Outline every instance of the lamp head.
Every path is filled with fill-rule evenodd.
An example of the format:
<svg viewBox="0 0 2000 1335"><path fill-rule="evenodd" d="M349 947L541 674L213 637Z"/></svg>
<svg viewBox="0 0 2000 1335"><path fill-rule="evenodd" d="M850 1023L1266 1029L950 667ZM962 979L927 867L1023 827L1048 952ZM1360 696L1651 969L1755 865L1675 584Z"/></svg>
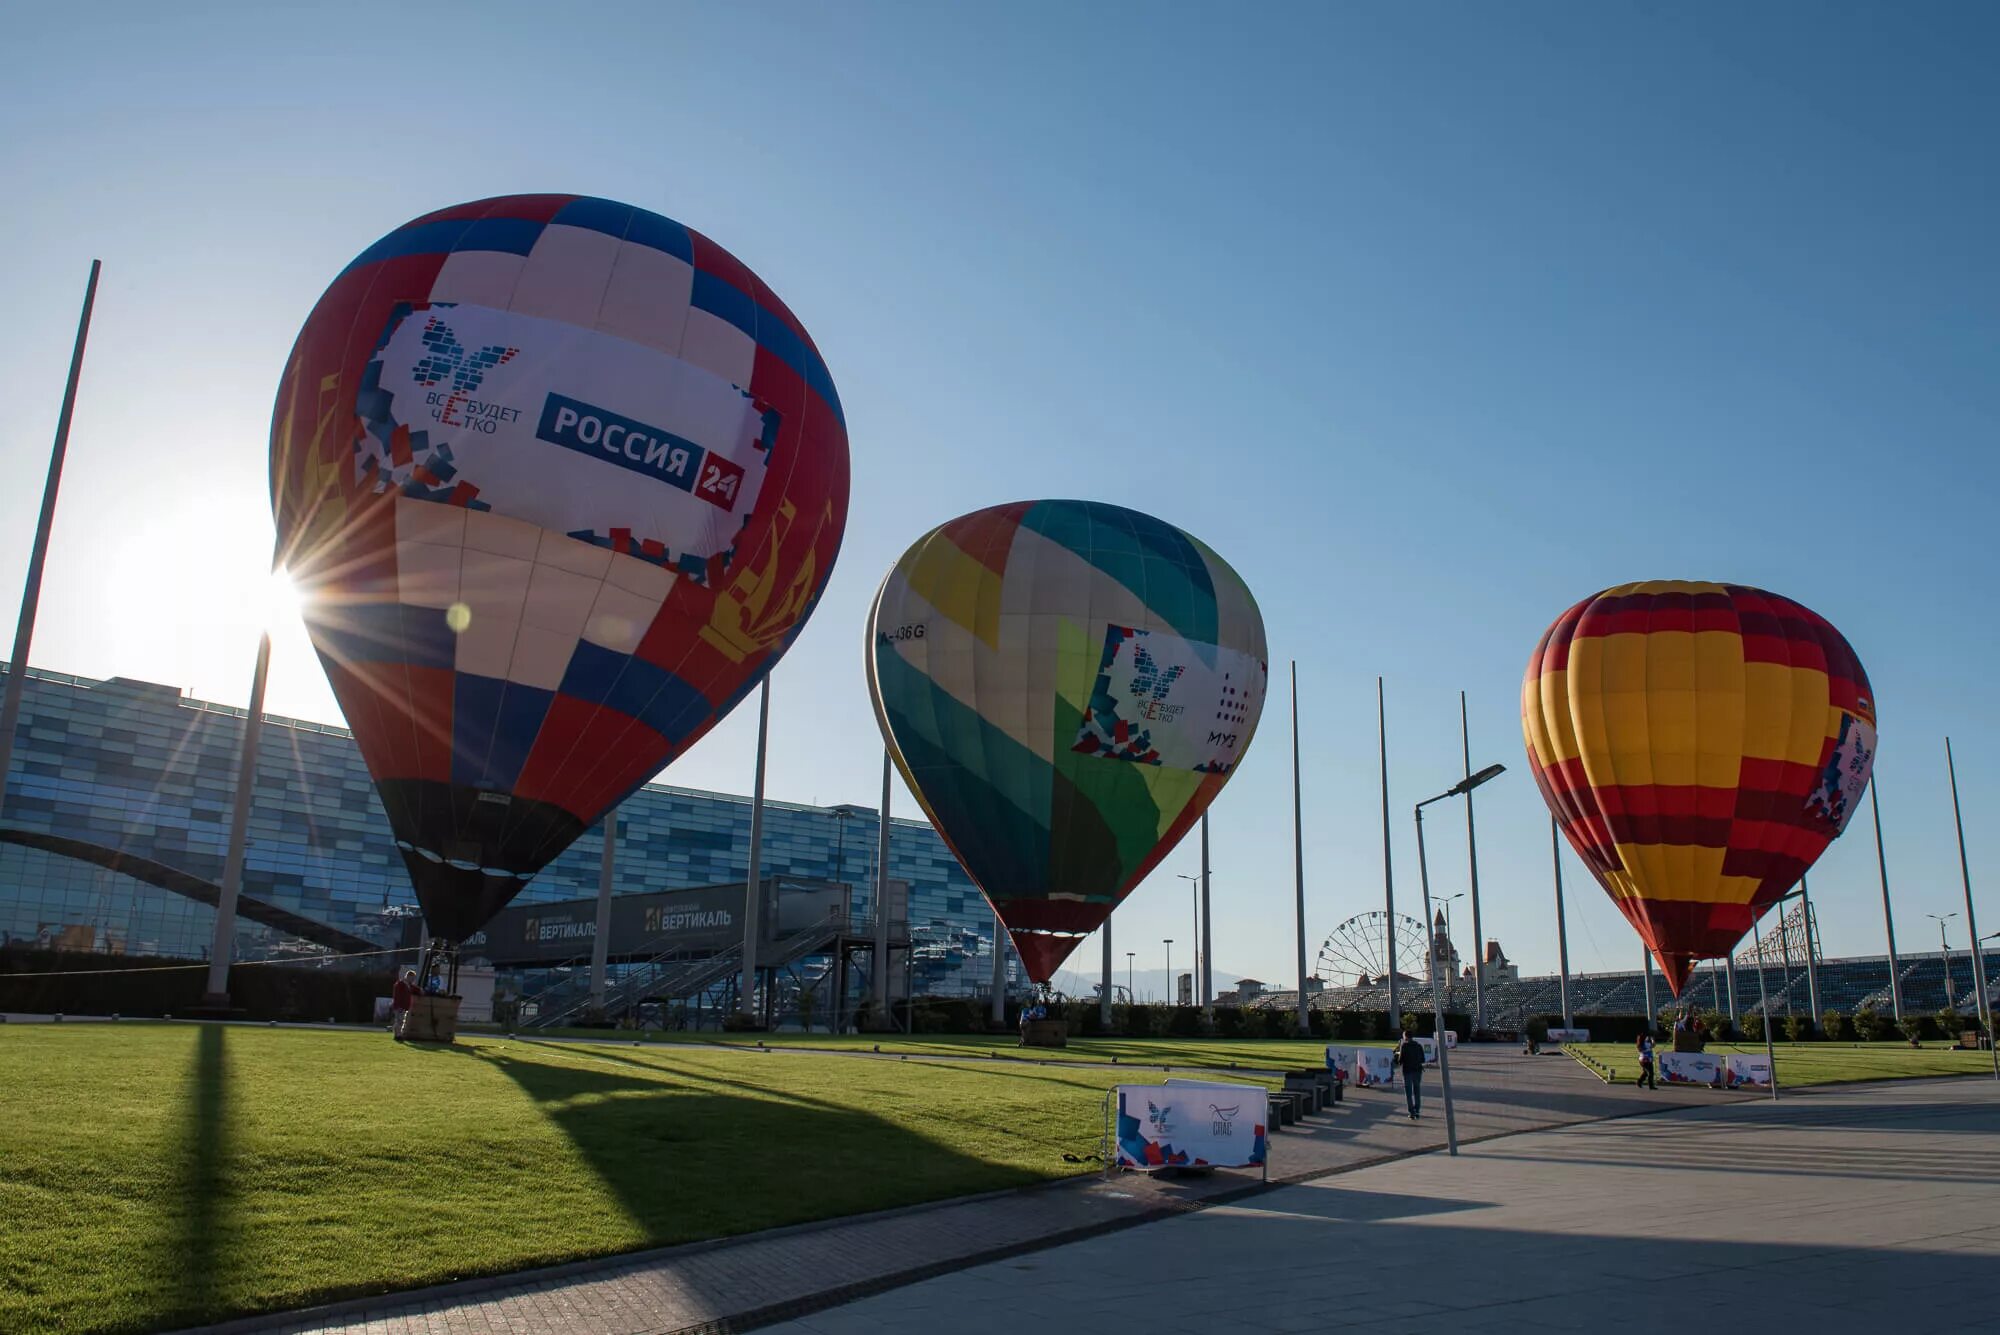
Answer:
<svg viewBox="0 0 2000 1335"><path fill-rule="evenodd" d="M1506 767L1502 764L1493 764L1466 778L1447 791L1450 796L1463 795L1503 773Z"/></svg>

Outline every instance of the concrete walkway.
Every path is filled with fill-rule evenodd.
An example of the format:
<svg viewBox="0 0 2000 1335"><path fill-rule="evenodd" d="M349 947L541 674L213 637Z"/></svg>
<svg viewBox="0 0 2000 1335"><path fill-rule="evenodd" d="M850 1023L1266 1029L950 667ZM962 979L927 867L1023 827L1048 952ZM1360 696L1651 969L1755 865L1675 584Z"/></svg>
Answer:
<svg viewBox="0 0 2000 1335"><path fill-rule="evenodd" d="M747 1329L1004 1256L1023 1256L1062 1243L1188 1213L1259 1188L1252 1173L1219 1172L1203 1177L1094 1177L1027 1191L768 1233L730 1242L700 1245L344 1304L325 1311L230 1324L216 1329L397 1335L503 1331L518 1335L547 1331L656 1332ZM1658 1093L1605 1085L1564 1056L1527 1057L1513 1047L1465 1048L1452 1057L1461 1141L1472 1142L1524 1131L1680 1106L1738 1103L1748 1096L1663 1088ZM1271 1179L1298 1182L1440 1146L1445 1133L1435 1071L1427 1081L1426 1117L1414 1124L1405 1115L1401 1090L1350 1091L1344 1103L1272 1137ZM1159 1073L1134 1070L1134 1083L1158 1083Z"/></svg>
<svg viewBox="0 0 2000 1335"><path fill-rule="evenodd" d="M1542 1331L1833 1333L2000 1331L2000 1097L1991 1081L1968 1079L1854 1086L1726 1107L1599 1123L1485 1143L1456 1160L1431 1154L1269 1192L1169 1221L962 1271L773 1327L789 1335L1052 1329L1217 1333L1345 1328L1390 1332Z"/></svg>

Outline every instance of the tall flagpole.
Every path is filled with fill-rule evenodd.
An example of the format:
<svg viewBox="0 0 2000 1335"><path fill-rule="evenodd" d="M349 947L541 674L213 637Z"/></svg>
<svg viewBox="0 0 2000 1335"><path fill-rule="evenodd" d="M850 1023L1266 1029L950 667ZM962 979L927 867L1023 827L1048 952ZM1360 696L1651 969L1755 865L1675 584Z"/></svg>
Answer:
<svg viewBox="0 0 2000 1335"><path fill-rule="evenodd" d="M253 797L264 701L271 653L271 635L267 628L260 637L248 710L245 721L223 878L217 906L206 990L202 1004L205 1009L226 1009L229 1005L226 982L233 954L235 919L247 846L247 825Z"/></svg>
<svg viewBox="0 0 2000 1335"><path fill-rule="evenodd" d="M877 858L875 893L875 937L873 1026L879 1030L890 1029L890 930L889 913L892 759L885 747L878 825Z"/></svg>
<svg viewBox="0 0 2000 1335"><path fill-rule="evenodd" d="M1474 1008L1472 1037L1476 1038L1484 1031L1486 1015L1484 1004L1483 979L1486 949L1481 913L1472 792L1465 793L1467 822L1470 892L1475 937L1474 968ZM1469 741L1465 692L1461 691L1461 729L1464 777L1470 780Z"/></svg>
<svg viewBox="0 0 2000 1335"><path fill-rule="evenodd" d="M1971 950L1970 964L1975 977L1975 999L1988 1040L1993 1062L1995 1078L2000 1080L2000 1041L1995 1041L1992 1015L1988 999L1985 970L1970 884L1969 871L1951 745L1948 736L1946 742L1947 759L1967 918Z"/></svg>
<svg viewBox="0 0 2000 1335"><path fill-rule="evenodd" d="M1295 882L1297 942L1297 1023L1300 1037L1309 1036L1308 996L1306 991L1307 963L1303 867L1302 807L1300 784L1300 744L1298 722L1298 697L1296 660L1291 660L1293 754L1294 770Z"/></svg>
<svg viewBox="0 0 2000 1335"><path fill-rule="evenodd" d="M1213 958L1210 887L1209 829L1208 814L1204 811L1200 826L1201 844L1200 921L1201 960L1199 985L1202 990L1202 1006L1205 1020L1213 1021ZM1110 964L1109 947L1107 943L1105 962L1108 981Z"/></svg>
<svg viewBox="0 0 2000 1335"><path fill-rule="evenodd" d="M605 1007L608 985L608 956L612 900L615 877L617 834L617 810L614 806L603 818L603 839L592 945L590 988L590 1008L601 1015Z"/></svg>
<svg viewBox="0 0 2000 1335"><path fill-rule="evenodd" d="M1569 988L1569 970L1566 937L1566 920L1560 862L1560 847L1557 821L1552 814L1550 821L1559 951L1561 1011L1565 1030L1573 1027Z"/></svg>
<svg viewBox="0 0 2000 1335"><path fill-rule="evenodd" d="M80 373L102 262L92 260L48 470L20 606L18 622L4 692L0 699L0 812L4 809L11 754L19 717L45 563L80 378Z"/></svg>
<svg viewBox="0 0 2000 1335"><path fill-rule="evenodd" d="M1900 968L1896 950L1889 882L1886 869L1886 856L1883 848L1877 777L1871 775L1869 786L1877 847L1879 872L1890 966L1892 1002L1895 1019L1899 1026L1904 1018L1900 982Z"/></svg>
<svg viewBox="0 0 2000 1335"><path fill-rule="evenodd" d="M768 671L759 685L758 733L753 786L750 839L745 889L744 930L738 1010L745 1017L757 1017L757 960L762 902L761 887L761 844L763 821L770 684L770 675Z"/></svg>
<svg viewBox="0 0 2000 1335"><path fill-rule="evenodd" d="M1113 952L1111 919L1108 915L1102 928L1103 944L1102 977L1099 1015L1101 1027L1108 1033L1112 1022L1113 1009Z"/></svg>
<svg viewBox="0 0 2000 1335"><path fill-rule="evenodd" d="M1389 980L1389 1007L1388 1026L1392 1034L1396 1032L1401 1021L1397 975L1395 909L1386 753L1386 732L1383 679L1378 675L1378 746L1380 761L1386 925L1385 931Z"/></svg>

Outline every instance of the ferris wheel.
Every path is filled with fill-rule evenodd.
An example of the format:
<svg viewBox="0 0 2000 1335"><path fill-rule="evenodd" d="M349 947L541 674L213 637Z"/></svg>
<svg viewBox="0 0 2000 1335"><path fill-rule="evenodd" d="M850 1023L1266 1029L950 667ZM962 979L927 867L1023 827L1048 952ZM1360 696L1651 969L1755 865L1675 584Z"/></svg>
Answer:
<svg viewBox="0 0 2000 1335"><path fill-rule="evenodd" d="M1374 985L1385 982L1389 969L1390 914L1380 909L1350 917L1334 929L1321 946L1314 974L1330 986ZM1418 919L1399 913L1393 917L1395 972L1407 979L1421 978L1430 947L1427 931Z"/></svg>

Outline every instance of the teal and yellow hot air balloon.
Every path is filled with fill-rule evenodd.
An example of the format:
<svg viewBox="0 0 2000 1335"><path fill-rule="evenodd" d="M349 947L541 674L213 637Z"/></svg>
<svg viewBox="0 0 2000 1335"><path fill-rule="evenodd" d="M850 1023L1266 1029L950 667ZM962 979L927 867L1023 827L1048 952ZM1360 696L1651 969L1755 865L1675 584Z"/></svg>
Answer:
<svg viewBox="0 0 2000 1335"><path fill-rule="evenodd" d="M1246 585L1222 558L1176 527L1132 510L1097 502L1046 499L992 507L948 522L920 538L891 569L876 600L870 628L867 671L885 741L919 803L1007 926L1030 977L1042 983L1196 822L1235 769L1253 737L1266 691L1267 653L1262 617Z"/></svg>

